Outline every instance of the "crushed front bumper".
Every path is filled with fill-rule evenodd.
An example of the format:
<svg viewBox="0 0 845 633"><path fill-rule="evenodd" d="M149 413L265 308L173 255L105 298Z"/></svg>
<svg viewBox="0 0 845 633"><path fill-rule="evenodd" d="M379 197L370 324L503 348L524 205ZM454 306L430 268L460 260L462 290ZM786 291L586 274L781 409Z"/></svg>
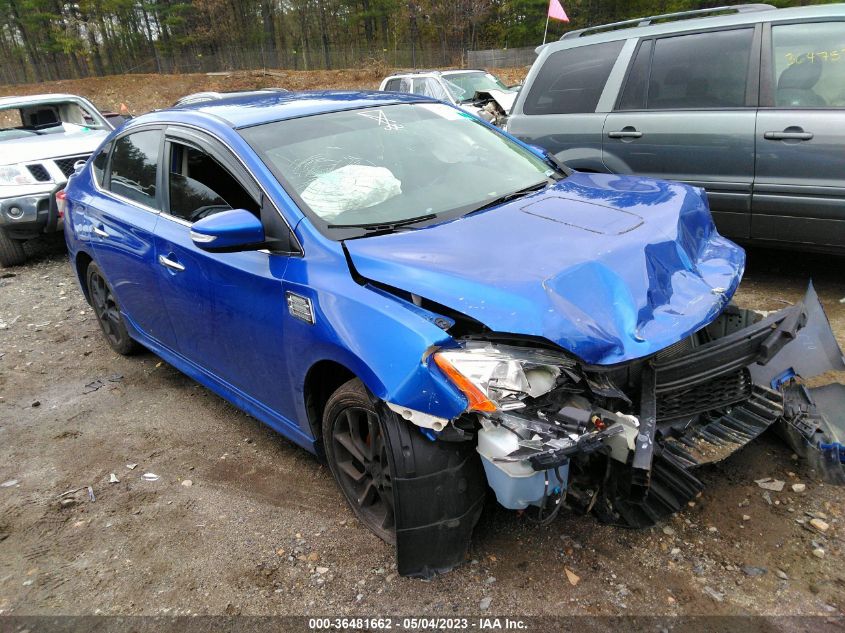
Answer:
<svg viewBox="0 0 845 633"><path fill-rule="evenodd" d="M569 430L557 433L554 427L567 416L545 416L541 419L514 421L514 416L501 416L497 425L523 434L519 450L498 457L484 456L489 482L503 506L515 508L549 507L549 497L556 494L554 505L570 492L570 504L593 510L601 520L630 527L647 527L682 509L704 486L694 474L697 467L724 459L773 426L825 481L845 484L845 447L845 361L812 285L802 302L767 316L730 306L701 333L644 361L628 364L625 390L631 406L627 414L612 413L585 402L585 420L599 416L601 425L596 429L584 422L581 427L590 431L577 436ZM594 394L618 382L620 368L593 368ZM526 503L527 466L536 472L532 489L537 500Z"/></svg>

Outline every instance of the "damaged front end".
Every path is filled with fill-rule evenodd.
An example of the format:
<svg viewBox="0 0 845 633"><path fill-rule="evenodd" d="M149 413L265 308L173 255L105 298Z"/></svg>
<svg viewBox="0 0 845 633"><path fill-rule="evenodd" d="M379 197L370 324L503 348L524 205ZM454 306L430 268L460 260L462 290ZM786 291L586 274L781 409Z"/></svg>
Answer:
<svg viewBox="0 0 845 633"><path fill-rule="evenodd" d="M773 425L826 481L844 482L845 362L812 286L802 302L769 315L729 305L714 321L689 337L649 357L609 366L583 364L572 356L542 348L532 341L517 344L465 338L457 348L435 351L430 360L467 398L469 411L442 430L443 440L474 433L487 480L501 505L515 510L527 510L540 521L550 521L563 505L594 513L604 522L631 527L648 527L681 509L704 487L695 474L696 467L722 460Z"/></svg>
<svg viewBox="0 0 845 633"><path fill-rule="evenodd" d="M461 107L467 109L471 109L473 113L488 122L498 127L503 127L506 122L515 101L516 94L511 92L491 90L489 91L476 91L471 99L462 102Z"/></svg>

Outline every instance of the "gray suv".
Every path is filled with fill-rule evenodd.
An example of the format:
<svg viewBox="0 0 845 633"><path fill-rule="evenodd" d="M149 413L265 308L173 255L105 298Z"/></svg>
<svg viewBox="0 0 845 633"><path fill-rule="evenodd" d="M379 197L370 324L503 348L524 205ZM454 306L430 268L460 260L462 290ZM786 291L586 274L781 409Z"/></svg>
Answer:
<svg viewBox="0 0 845 633"><path fill-rule="evenodd" d="M706 188L719 231L732 238L769 245L784 245L845 254L845 3L777 10L770 6L754 4L650 17L566 33L559 41L542 46L514 106L506 130L522 140L547 149L572 168L585 171L637 174L681 181Z"/></svg>

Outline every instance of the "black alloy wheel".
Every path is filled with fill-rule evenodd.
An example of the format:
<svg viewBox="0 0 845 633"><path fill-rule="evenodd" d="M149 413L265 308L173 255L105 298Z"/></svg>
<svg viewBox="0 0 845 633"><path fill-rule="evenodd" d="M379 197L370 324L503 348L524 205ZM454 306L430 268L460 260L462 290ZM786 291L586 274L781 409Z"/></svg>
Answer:
<svg viewBox="0 0 845 633"><path fill-rule="evenodd" d="M334 393L327 406L324 425L329 427L326 434L326 451L330 467L343 493L358 518L373 532L388 543L395 543L395 527L393 469L381 422L360 381L351 381Z"/></svg>
<svg viewBox="0 0 845 633"><path fill-rule="evenodd" d="M110 286L99 267L93 262L88 266L87 277L87 284L90 302L102 331L111 348L122 355L129 355L137 351L139 346L129 335L122 317L119 305Z"/></svg>

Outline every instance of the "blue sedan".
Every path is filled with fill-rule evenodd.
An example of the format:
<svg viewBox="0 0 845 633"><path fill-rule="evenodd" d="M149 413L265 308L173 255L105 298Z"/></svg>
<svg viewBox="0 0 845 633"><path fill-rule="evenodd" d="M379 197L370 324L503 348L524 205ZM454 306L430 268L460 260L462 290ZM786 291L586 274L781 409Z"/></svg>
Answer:
<svg viewBox="0 0 845 633"><path fill-rule="evenodd" d="M601 520L636 527L653 524L685 506L702 489L693 469L732 452L776 422L785 424L782 367L768 360L801 346L806 324L825 319L812 291L803 303L763 317L729 304L743 272L744 252L715 231L703 191L681 184L639 178L571 172L554 158L449 105L414 95L356 92L266 93L226 97L142 115L111 134L60 196L71 262L110 347L124 355L146 348L301 446L325 459L355 515L380 538L396 544L399 573L427 577L460 564L489 490L500 504L545 524L564 506L596 513Z"/></svg>

